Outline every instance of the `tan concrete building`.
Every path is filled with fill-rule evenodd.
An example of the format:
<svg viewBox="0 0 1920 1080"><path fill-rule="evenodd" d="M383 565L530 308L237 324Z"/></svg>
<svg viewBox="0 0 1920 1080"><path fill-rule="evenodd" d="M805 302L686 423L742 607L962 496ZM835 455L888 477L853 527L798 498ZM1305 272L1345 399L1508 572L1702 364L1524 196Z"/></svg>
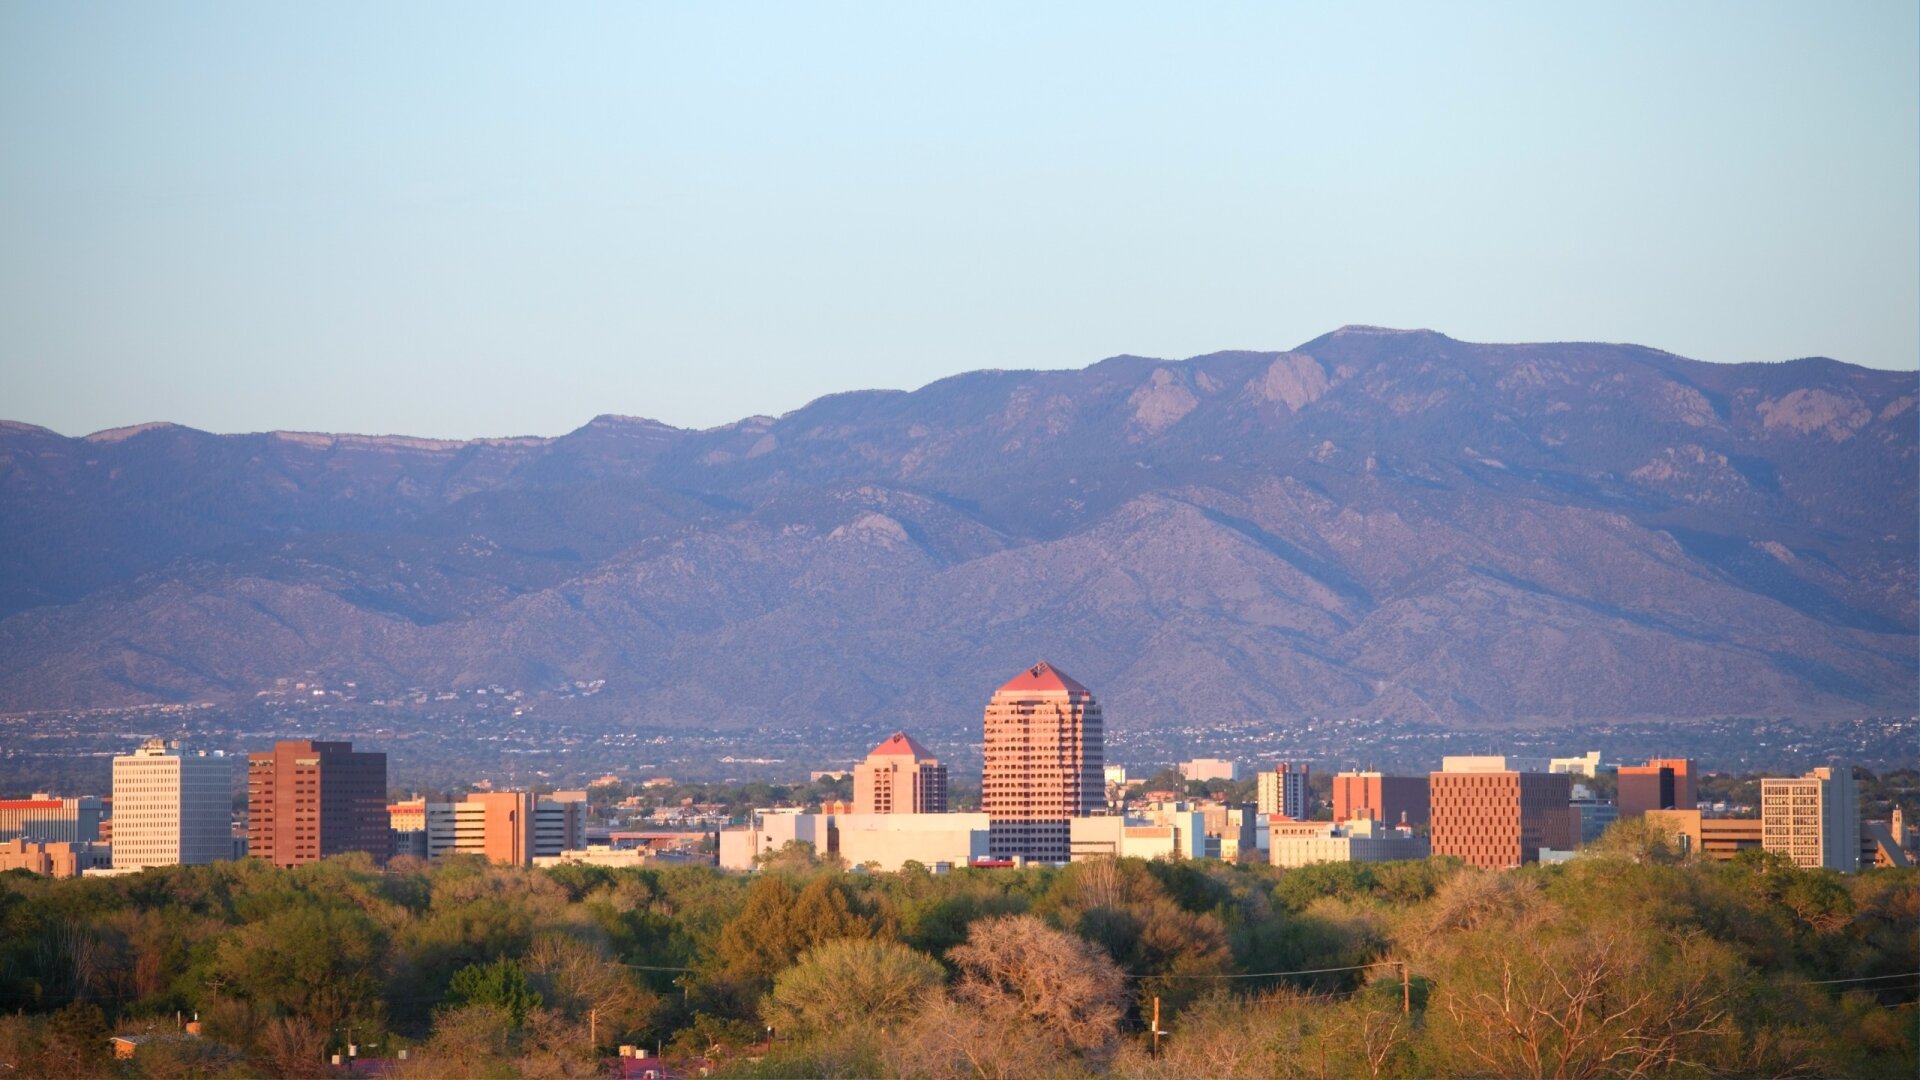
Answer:
<svg viewBox="0 0 1920 1080"><path fill-rule="evenodd" d="M1570 852L1575 846L1575 824L1570 806L1571 783L1567 775L1488 769L1475 759L1462 771L1442 771L1429 774L1431 801L1430 837L1432 854L1456 856L1485 869L1504 869L1538 861L1541 848Z"/></svg>
<svg viewBox="0 0 1920 1080"><path fill-rule="evenodd" d="M234 858L233 801L237 758L183 748L180 743L151 738L129 755L116 756L112 763L114 826L112 854L115 869L135 869L171 865L198 865Z"/></svg>
<svg viewBox="0 0 1920 1080"><path fill-rule="evenodd" d="M583 800L539 798L526 791L472 792L459 801L447 803L412 801L388 807L397 835L412 844L412 838L423 834L414 853L435 861L454 855L479 855L498 865L533 866L536 858L559 856L563 851L584 849L586 804ZM418 821L417 829L399 829L400 824L414 825Z"/></svg>
<svg viewBox="0 0 1920 1080"><path fill-rule="evenodd" d="M947 770L933 755L904 732L896 732L872 751L853 771L853 812L859 814L922 813L939 815L947 811Z"/></svg>
<svg viewBox="0 0 1920 1080"><path fill-rule="evenodd" d="M1689 810L1647 810L1642 815L1648 824L1670 839L1682 854L1718 861L1732 860L1740 851L1761 848L1763 844L1763 821L1758 818L1709 817L1697 809Z"/></svg>
<svg viewBox="0 0 1920 1080"><path fill-rule="evenodd" d="M1270 824L1269 860L1275 867L1294 868L1325 862L1421 860L1430 855L1428 838L1414 836L1410 828L1390 827L1374 819L1362 818L1342 822L1297 822L1282 818Z"/></svg>
<svg viewBox="0 0 1920 1080"><path fill-rule="evenodd" d="M0 844L0 872L23 870L39 875L60 878L75 877L90 869L103 869L110 865L110 850L104 845L87 842L34 841L17 838Z"/></svg>
<svg viewBox="0 0 1920 1080"><path fill-rule="evenodd" d="M1257 798L1258 813L1266 817L1278 816L1291 820L1305 821L1312 817L1312 801L1309 789L1309 777L1310 769L1309 765L1284 762L1272 769L1263 771L1258 775Z"/></svg>
<svg viewBox="0 0 1920 1080"><path fill-rule="evenodd" d="M1042 661L1000 687L985 710L982 809L991 819L991 848L994 858L1024 857L1031 860L1063 863L1070 860L1072 819L1097 813L1104 807L1104 734L1100 707L1087 687Z"/></svg>
<svg viewBox="0 0 1920 1080"><path fill-rule="evenodd" d="M1857 789L1850 766L1818 767L1801 778L1762 778L1761 811L1764 850L1788 856L1798 867L1827 868L1848 872L1860 868L1861 831Z"/></svg>

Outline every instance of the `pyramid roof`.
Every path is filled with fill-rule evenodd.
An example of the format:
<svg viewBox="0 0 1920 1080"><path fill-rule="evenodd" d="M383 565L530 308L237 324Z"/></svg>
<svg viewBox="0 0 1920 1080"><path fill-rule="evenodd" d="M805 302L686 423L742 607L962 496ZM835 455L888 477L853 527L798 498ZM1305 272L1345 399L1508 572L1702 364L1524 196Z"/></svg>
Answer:
<svg viewBox="0 0 1920 1080"><path fill-rule="evenodd" d="M905 733L897 731L870 752L869 757L883 757L902 756L909 757L917 761L935 758L933 754Z"/></svg>
<svg viewBox="0 0 1920 1080"><path fill-rule="evenodd" d="M1091 690L1042 660L1002 686L999 692L1067 692L1091 695Z"/></svg>

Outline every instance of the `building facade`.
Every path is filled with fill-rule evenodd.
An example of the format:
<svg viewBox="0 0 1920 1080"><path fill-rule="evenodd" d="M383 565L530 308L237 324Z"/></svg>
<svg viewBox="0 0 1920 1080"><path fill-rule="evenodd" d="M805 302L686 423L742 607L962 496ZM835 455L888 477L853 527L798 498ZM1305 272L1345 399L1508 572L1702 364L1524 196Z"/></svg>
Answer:
<svg viewBox="0 0 1920 1080"><path fill-rule="evenodd" d="M1720 861L1732 860L1740 851L1763 848L1763 820L1758 818L1709 817L1697 810L1649 810L1642 817L1667 838L1682 855Z"/></svg>
<svg viewBox="0 0 1920 1080"><path fill-rule="evenodd" d="M1429 780L1424 777L1386 776L1378 772L1345 772L1334 775L1332 782L1333 819L1341 822L1359 819L1372 819L1391 825L1406 824L1422 828L1429 823Z"/></svg>
<svg viewBox="0 0 1920 1080"><path fill-rule="evenodd" d="M1065 863L1071 854L1071 819L1093 814L1104 808L1104 732L1100 708L1088 688L1042 661L1005 684L992 696L984 715L982 810L990 817L991 849L994 859L1021 857L1036 861Z"/></svg>
<svg viewBox="0 0 1920 1080"><path fill-rule="evenodd" d="M0 800L0 841L19 839L34 841L74 843L99 841L101 837L102 802L94 797L61 798L45 793L35 793L28 799Z"/></svg>
<svg viewBox="0 0 1920 1080"><path fill-rule="evenodd" d="M1194 782L1225 781L1230 782L1238 780L1239 767L1237 762L1223 759L1198 758L1179 763L1178 771L1183 780Z"/></svg>
<svg viewBox="0 0 1920 1080"><path fill-rule="evenodd" d="M938 814L947 812L947 770L933 755L904 732L897 732L876 747L853 771L853 812L861 814L922 813Z"/></svg>
<svg viewBox="0 0 1920 1080"><path fill-rule="evenodd" d="M105 845L87 842L40 841L17 838L0 843L0 873L13 870L24 870L37 875L60 878L77 877L89 870L108 868L111 862L111 852Z"/></svg>
<svg viewBox="0 0 1920 1080"><path fill-rule="evenodd" d="M199 865L234 858L233 809L235 761L220 753L185 750L180 743L149 738L131 754L114 757L112 765L114 839L111 853L115 869L136 869L172 865Z"/></svg>
<svg viewBox="0 0 1920 1080"><path fill-rule="evenodd" d="M1857 789L1850 766L1818 767L1801 778L1762 778L1761 799L1762 842L1765 850L1783 855L1802 868L1826 868L1847 872L1859 869L1861 834Z"/></svg>
<svg viewBox="0 0 1920 1080"><path fill-rule="evenodd" d="M1429 857L1431 850L1428 838L1413 835L1410 827L1391 827L1376 819L1361 818L1341 822L1304 822L1279 819L1270 824L1269 860L1275 867L1294 868L1324 862L1421 860Z"/></svg>
<svg viewBox="0 0 1920 1080"><path fill-rule="evenodd" d="M1690 759L1653 759L1643 766L1621 766L1617 771L1618 785L1616 799L1619 817L1623 819L1638 817L1655 810L1696 810L1698 804L1694 764Z"/></svg>
<svg viewBox="0 0 1920 1080"><path fill-rule="evenodd" d="M387 757L382 753L353 751L350 742L281 741L272 752L252 753L248 759L248 854L287 868L346 852L361 851L383 861L391 855L393 838L386 809Z"/></svg>
<svg viewBox="0 0 1920 1080"><path fill-rule="evenodd" d="M1257 806L1259 813L1270 818L1276 816L1292 820L1303 821L1310 819L1312 806L1309 788L1309 769L1307 765L1282 762L1273 769L1261 772L1258 777Z"/></svg>
<svg viewBox="0 0 1920 1080"><path fill-rule="evenodd" d="M1485 869L1504 869L1538 861L1541 848L1571 851L1576 836L1570 808L1571 782L1567 775L1538 772L1474 770L1470 771L1443 771L1430 774L1431 806L1430 838L1432 854L1456 856Z"/></svg>

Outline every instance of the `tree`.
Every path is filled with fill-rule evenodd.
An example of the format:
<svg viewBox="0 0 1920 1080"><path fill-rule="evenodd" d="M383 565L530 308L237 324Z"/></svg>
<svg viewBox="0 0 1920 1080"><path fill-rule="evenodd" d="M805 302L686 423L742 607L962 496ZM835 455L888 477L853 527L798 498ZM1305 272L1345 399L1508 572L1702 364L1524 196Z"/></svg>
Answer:
<svg viewBox="0 0 1920 1080"><path fill-rule="evenodd" d="M948 953L960 973L955 999L972 1006L1010 1038L1017 1031L1030 1040L1055 1044L1072 1053L1097 1054L1111 1048L1126 1001L1126 979L1114 963L1080 938L1053 928L1035 916L1021 915L984 920L972 926L968 940Z"/></svg>
<svg viewBox="0 0 1920 1080"><path fill-rule="evenodd" d="M456 1006L489 1006L499 1009L509 1016L516 1027L524 1023L530 1011L542 1006L542 997L529 986L526 973L519 963L510 958L503 957L490 963L469 965L454 974L449 986L449 1002Z"/></svg>
<svg viewBox="0 0 1920 1080"><path fill-rule="evenodd" d="M803 1038L828 1034L884 1032L909 1020L940 987L946 974L935 960L896 942L849 937L826 942L811 949L776 979L766 1017L768 1023L783 1033Z"/></svg>

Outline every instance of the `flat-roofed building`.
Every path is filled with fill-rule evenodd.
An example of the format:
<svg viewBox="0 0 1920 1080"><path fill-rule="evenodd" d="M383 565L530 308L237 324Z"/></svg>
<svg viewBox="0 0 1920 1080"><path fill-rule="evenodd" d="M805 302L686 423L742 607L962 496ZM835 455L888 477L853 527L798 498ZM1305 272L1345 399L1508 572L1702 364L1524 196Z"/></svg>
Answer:
<svg viewBox="0 0 1920 1080"><path fill-rule="evenodd" d="M1334 820L1373 819L1391 826L1403 823L1423 828L1430 820L1429 801L1430 781L1425 777L1386 776L1379 772L1341 772L1332 778L1332 804Z"/></svg>
<svg viewBox="0 0 1920 1080"><path fill-rule="evenodd" d="M982 812L928 814L850 814L834 816L830 836L830 847L850 868L867 867L882 872L897 872L910 860L932 869L935 865L964 866L990 857L990 818Z"/></svg>
<svg viewBox="0 0 1920 1080"><path fill-rule="evenodd" d="M1414 835L1410 827L1391 827L1377 820L1363 818L1344 822L1297 822L1280 819L1270 824L1269 859L1275 867L1294 868L1324 862L1421 860L1430 856L1431 848L1427 838Z"/></svg>
<svg viewBox="0 0 1920 1080"><path fill-rule="evenodd" d="M992 855L997 859L1018 857L1041 862L1067 863L1071 855L1070 821L1104 809L1104 731L1100 707L1089 689L1043 661L1007 682L993 695L985 711L981 808L991 819Z"/></svg>
<svg viewBox="0 0 1920 1080"><path fill-rule="evenodd" d="M1564 773L1570 775L1579 775L1591 778L1596 776L1603 769L1600 752L1596 750L1578 756L1549 758L1549 773Z"/></svg>
<svg viewBox="0 0 1920 1080"><path fill-rule="evenodd" d="M186 749L179 743L156 738L147 740L131 754L114 757L112 764L114 818L113 865L118 870L173 865L200 865L234 858L233 809L236 760L217 753Z"/></svg>
<svg viewBox="0 0 1920 1080"><path fill-rule="evenodd" d="M1259 774L1256 796L1258 813L1270 818L1276 816L1303 821L1312 818L1312 802L1309 787L1309 765L1283 762Z"/></svg>
<svg viewBox="0 0 1920 1080"><path fill-rule="evenodd" d="M1642 815L1647 823L1667 838L1681 854L1718 861L1732 860L1740 851L1763 848L1763 821L1759 818L1711 817L1698 810L1650 810Z"/></svg>
<svg viewBox="0 0 1920 1080"><path fill-rule="evenodd" d="M103 810L101 799L89 796L63 798L47 793L35 793L28 799L0 800L0 841L15 839L52 842L94 842L100 840L100 826Z"/></svg>
<svg viewBox="0 0 1920 1080"><path fill-rule="evenodd" d="M392 854L393 836L386 810L386 754L354 751L350 742L278 741L273 751L248 755L248 854L286 868L349 852L366 852L382 862Z"/></svg>
<svg viewBox="0 0 1920 1080"><path fill-rule="evenodd" d="M824 857L832 851L829 815L788 810L753 810L748 824L721 830L719 838L719 864L723 869L752 870L759 859L776 854L789 844L798 842L810 845L817 854Z"/></svg>
<svg viewBox="0 0 1920 1080"><path fill-rule="evenodd" d="M1178 764L1178 771L1183 780L1194 782L1225 781L1230 782L1238 780L1239 767L1237 762L1223 759L1197 758Z"/></svg>
<svg viewBox="0 0 1920 1080"><path fill-rule="evenodd" d="M1183 856L1183 851L1192 850L1192 836L1183 834L1180 824L1172 820L1162 823L1118 815L1073 818L1070 826L1071 860L1077 862L1101 858L1171 859Z"/></svg>
<svg viewBox="0 0 1920 1080"><path fill-rule="evenodd" d="M1613 802L1587 797L1570 799L1569 808L1573 816L1573 832L1579 845L1583 847L1596 841L1618 820L1618 808Z"/></svg>
<svg viewBox="0 0 1920 1080"><path fill-rule="evenodd" d="M1639 817L1648 811L1673 809L1684 810L1698 809L1694 765L1690 759L1653 759L1643 766L1621 766L1618 770L1618 787L1616 799L1620 819Z"/></svg>
<svg viewBox="0 0 1920 1080"><path fill-rule="evenodd" d="M59 878L77 877L89 870L108 868L111 864L111 851L106 845L88 842L39 841L17 838L0 843L0 873L15 870L24 870L38 875Z"/></svg>
<svg viewBox="0 0 1920 1080"><path fill-rule="evenodd" d="M1504 869L1538 861L1541 848L1571 851L1576 836L1570 802L1571 784L1568 776L1541 772L1495 771L1472 766L1466 771L1431 772L1431 853L1456 856L1485 869Z"/></svg>
<svg viewBox="0 0 1920 1080"><path fill-rule="evenodd" d="M1850 766L1819 767L1800 778L1762 778L1761 813L1764 849L1784 856L1803 868L1826 868L1848 872L1859 869L1861 836L1857 788Z"/></svg>
<svg viewBox="0 0 1920 1080"><path fill-rule="evenodd" d="M861 814L944 814L947 810L947 769L934 755L904 732L896 732L875 748L853 770L853 812Z"/></svg>

